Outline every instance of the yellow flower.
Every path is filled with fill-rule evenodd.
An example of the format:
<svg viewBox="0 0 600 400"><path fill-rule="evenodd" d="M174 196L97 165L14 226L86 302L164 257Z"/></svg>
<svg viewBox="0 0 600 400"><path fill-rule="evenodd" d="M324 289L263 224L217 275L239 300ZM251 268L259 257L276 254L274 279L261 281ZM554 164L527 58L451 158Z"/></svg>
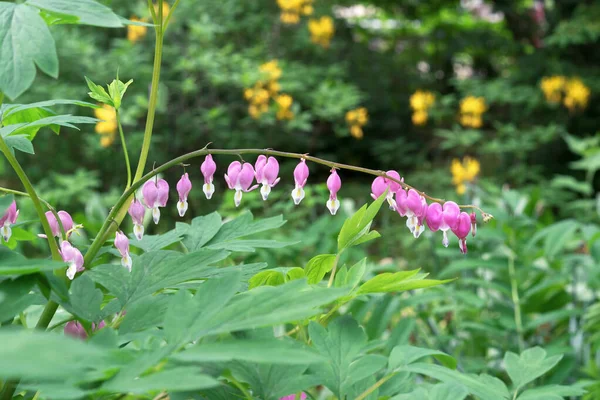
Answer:
<svg viewBox="0 0 600 400"><path fill-rule="evenodd" d="M362 128L358 125L353 125L350 127L350 131L351 135L357 139L362 139L364 135Z"/></svg>
<svg viewBox="0 0 600 400"><path fill-rule="evenodd" d="M147 26L129 25L127 27L127 38L130 42L134 43L144 37L147 33ZM145 19L139 19L135 16L131 16L131 21L141 22L145 22Z"/></svg>
<svg viewBox="0 0 600 400"><path fill-rule="evenodd" d="M480 171L480 164L478 160L467 156L463 158L462 162L458 159L453 159L451 165L450 169L452 176L452 182L456 187L457 194L464 194L466 191L466 182L473 182L476 178Z"/></svg>
<svg viewBox="0 0 600 400"><path fill-rule="evenodd" d="M576 78L571 78L567 83L565 89L566 94L564 100L564 104L570 111L574 111L577 109L584 109L587 105L589 100L590 94L590 90L580 79Z"/></svg>
<svg viewBox="0 0 600 400"><path fill-rule="evenodd" d="M101 120L96 124L95 131L100 134L115 134L117 130L117 126L116 113L113 107L105 104L102 107L94 110L95 117Z"/></svg>
<svg viewBox="0 0 600 400"><path fill-rule="evenodd" d="M309 31L311 35L311 40L312 42L321 46L324 48L328 48L331 40L333 36L335 30L333 20L330 16L323 16L319 19L311 19L308 24Z"/></svg>
<svg viewBox="0 0 600 400"><path fill-rule="evenodd" d="M280 19L282 23L290 25L296 24L299 22L300 18L299 14L290 12L282 12L280 15Z"/></svg>
<svg viewBox="0 0 600 400"><path fill-rule="evenodd" d="M253 89L249 88L248 88L244 90L244 98L247 100L251 100L253 98L254 94L254 93Z"/></svg>
<svg viewBox="0 0 600 400"><path fill-rule="evenodd" d="M567 82L565 76L552 76L550 77L544 77L541 82L540 86L545 96L547 101L551 103L560 103L564 89Z"/></svg>
<svg viewBox="0 0 600 400"><path fill-rule="evenodd" d="M427 111L415 111L412 115L412 123L417 126L420 126L425 125L428 119L428 115Z"/></svg>
<svg viewBox="0 0 600 400"><path fill-rule="evenodd" d="M307 4L302 7L302 14L305 15L310 15L313 13L314 9L312 5L308 4Z"/></svg>
<svg viewBox="0 0 600 400"><path fill-rule="evenodd" d="M259 67L259 71L269 76L269 80L274 81L280 78L282 74L281 70L278 66L278 61L276 60L272 60L268 62L263 64Z"/></svg>
<svg viewBox="0 0 600 400"><path fill-rule="evenodd" d="M462 195L466 192L466 185L464 184L460 184L456 186L456 190L457 194Z"/></svg>
<svg viewBox="0 0 600 400"><path fill-rule="evenodd" d="M409 100L410 102L410 107L415 111L425 111L432 106L435 100L435 96L430 91L424 91L418 90L411 95Z"/></svg>
<svg viewBox="0 0 600 400"><path fill-rule="evenodd" d="M297 24L300 19L300 15L308 15L312 14L313 10L312 4L313 0L277 0L277 4L281 10L280 20L285 24Z"/></svg>
<svg viewBox="0 0 600 400"><path fill-rule="evenodd" d="M290 109L293 102L293 98L289 95L283 94L276 97L275 100L278 106L278 110L276 114L277 119L282 120L290 120L294 118L294 113Z"/></svg>
<svg viewBox="0 0 600 400"><path fill-rule="evenodd" d="M100 139L100 143L102 147L109 147L113 143L115 139L115 135L102 135L104 136Z"/></svg>
<svg viewBox="0 0 600 400"><path fill-rule="evenodd" d="M460 101L460 124L466 127L480 128L483 124L482 118L482 114L487 110L485 99L481 97L468 96Z"/></svg>
<svg viewBox="0 0 600 400"><path fill-rule="evenodd" d="M166 2L168 1L163 1L162 5L163 21L164 21L170 12L170 5ZM157 16L158 17L159 12L158 5L159 4L154 4L154 9Z"/></svg>
<svg viewBox="0 0 600 400"><path fill-rule="evenodd" d="M279 92L281 88L280 84L276 81L271 81L268 85L268 90L272 95L277 93Z"/></svg>

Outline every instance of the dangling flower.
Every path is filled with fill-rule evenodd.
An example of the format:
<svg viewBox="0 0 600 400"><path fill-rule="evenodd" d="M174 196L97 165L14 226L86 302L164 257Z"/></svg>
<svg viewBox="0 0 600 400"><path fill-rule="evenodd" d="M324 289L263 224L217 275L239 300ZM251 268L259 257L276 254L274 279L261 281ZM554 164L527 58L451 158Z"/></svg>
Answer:
<svg viewBox="0 0 600 400"><path fill-rule="evenodd" d="M134 234L138 240L142 239L144 232L144 227L143 222L145 214L145 209L141 202L134 198L134 199L129 208L128 212L132 219L134 224Z"/></svg>
<svg viewBox="0 0 600 400"><path fill-rule="evenodd" d="M417 239L424 230L423 220L425 219L428 207L425 198L414 189L410 189L405 200L406 214L408 218L406 225L413 234Z"/></svg>
<svg viewBox="0 0 600 400"><path fill-rule="evenodd" d="M62 210L57 212L59 218L61 222L65 232L68 238L74 226L74 223L72 218L68 212ZM45 214L47 220L50 226L53 236L57 238L61 236L60 226L55 216L51 211L47 211ZM40 234L37 236L41 237L46 238L46 234Z"/></svg>
<svg viewBox="0 0 600 400"><path fill-rule="evenodd" d="M146 207L152 210L153 219L156 225L158 224L160 217L160 212L159 207L165 207L168 200L169 184L163 179L156 179L158 180L151 179L144 184L142 191Z"/></svg>
<svg viewBox="0 0 600 400"><path fill-rule="evenodd" d="M121 261L121 265L126 268L131 272L132 264L132 260L129 254L129 238L120 231L117 231L114 242L115 246L118 250L122 257Z"/></svg>
<svg viewBox="0 0 600 400"><path fill-rule="evenodd" d="M402 217L406 216L408 212L407 201L407 191L403 188L401 187L398 191L397 189L395 196L396 210L399 214Z"/></svg>
<svg viewBox="0 0 600 400"><path fill-rule="evenodd" d="M83 263L84 265L84 259L80 251L74 247L67 241L63 240L60 245L60 253L63 259L63 261L69 264L66 273L67 277L71 280L73 280L76 273L84 270Z"/></svg>
<svg viewBox="0 0 600 400"><path fill-rule="evenodd" d="M401 184L382 176L378 176L373 182L371 188L372 191L371 196L374 199L376 199L384 193L387 188L388 191L386 197L390 208L392 211L396 211L396 203L394 200L394 194L401 188ZM395 179L399 181L403 181L398 172L391 170L386 172L386 175Z"/></svg>
<svg viewBox="0 0 600 400"><path fill-rule="evenodd" d="M329 177L327 180L327 188L329 189L330 193L329 199L326 204L328 208L332 215L336 214L340 206L340 202L337 198L337 193L341 187L341 180L334 167Z"/></svg>
<svg viewBox="0 0 600 400"><path fill-rule="evenodd" d="M294 171L295 188L292 192L292 197L295 205L299 205L302 200L305 196L304 187L307 181L309 174L309 170L305 159L302 159L296 167Z"/></svg>
<svg viewBox="0 0 600 400"><path fill-rule="evenodd" d="M235 161L230 164L227 172L224 176L229 188L235 190L234 201L236 207L240 206L243 192L248 192L256 189L258 185L251 186L254 179L255 173L253 166L249 163L245 163L242 165L239 161Z"/></svg>
<svg viewBox="0 0 600 400"><path fill-rule="evenodd" d="M209 153L205 158L204 162L201 165L201 171L204 177L205 182L203 186L203 190L205 194L207 199L211 199L212 196L215 190L213 183L213 177L216 170L216 164L213 160L211 155Z"/></svg>
<svg viewBox="0 0 600 400"><path fill-rule="evenodd" d="M307 395L303 392L302 392L299 399L296 395L297 394L288 395L280 398L279 400L305 400L307 399Z"/></svg>
<svg viewBox="0 0 600 400"><path fill-rule="evenodd" d="M77 321L70 321L65 324L64 330L64 334L72 337L84 340L87 339L88 336L83 326ZM92 330L95 331L99 330L105 327L106 325L104 321L102 321L96 325L95 323L92 323Z"/></svg>
<svg viewBox="0 0 600 400"><path fill-rule="evenodd" d="M268 196L271 192L271 188L275 186L280 180L278 177L279 169L279 165L277 161L274 157L267 157L263 155L260 155L257 160L255 166L257 184L262 184L260 191L263 200L267 200Z"/></svg>
<svg viewBox="0 0 600 400"><path fill-rule="evenodd" d="M471 217L465 212L461 212L459 215L455 226L451 228L452 232L459 238L459 246L461 253L466 254L467 252L467 246L466 239L471 229Z"/></svg>
<svg viewBox="0 0 600 400"><path fill-rule="evenodd" d="M475 237L477 229L477 220L475 212L473 212L470 214L471 224L471 232L473 237Z"/></svg>
<svg viewBox="0 0 600 400"><path fill-rule="evenodd" d="M16 205L16 201L13 201L6 210L4 214L0 220L0 232L5 242L8 242L12 234L11 225L15 224L18 217L19 211Z"/></svg>
<svg viewBox="0 0 600 400"><path fill-rule="evenodd" d="M180 216L183 217L188 208L187 198L192 188L192 185L188 175L188 173L184 173L181 178L178 182L176 186L179 196L179 200L177 204L177 208Z"/></svg>
<svg viewBox="0 0 600 400"><path fill-rule="evenodd" d="M432 203L427 210L426 220L429 227L433 232L440 230L443 232L443 238L442 243L447 248L449 244L449 240L447 236L447 231L456 225L460 211L459 207L455 202L449 201L442 205L438 203Z"/></svg>

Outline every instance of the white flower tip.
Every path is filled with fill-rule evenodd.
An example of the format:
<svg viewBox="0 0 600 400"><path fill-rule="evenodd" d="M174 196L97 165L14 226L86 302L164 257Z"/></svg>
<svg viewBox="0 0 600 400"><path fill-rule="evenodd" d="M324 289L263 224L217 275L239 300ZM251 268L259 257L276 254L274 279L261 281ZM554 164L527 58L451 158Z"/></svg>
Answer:
<svg viewBox="0 0 600 400"><path fill-rule="evenodd" d="M3 238L5 242L7 242L9 241L12 234L12 231L9 225L4 225L0 230Z"/></svg>
<svg viewBox="0 0 600 400"><path fill-rule="evenodd" d="M263 201L266 201L271 191L271 187L267 184L263 184L260 191Z"/></svg>
<svg viewBox="0 0 600 400"><path fill-rule="evenodd" d="M206 182L203 186L203 191L205 194L206 198L210 200L211 199L214 192L215 192L215 188L213 184L212 183L206 184Z"/></svg>
<svg viewBox="0 0 600 400"><path fill-rule="evenodd" d="M417 238L423 233L424 229L424 225L420 224L422 225L417 225L414 229L413 234L415 238Z"/></svg>
<svg viewBox="0 0 600 400"><path fill-rule="evenodd" d="M449 245L449 240L447 234L447 232L445 231L443 231L443 237L442 244L446 247L450 246Z"/></svg>
<svg viewBox="0 0 600 400"><path fill-rule="evenodd" d="M152 210L153 220L155 224L158 224L160 219L160 211L158 207L154 207Z"/></svg>
<svg viewBox="0 0 600 400"><path fill-rule="evenodd" d="M395 200L391 197L387 197L387 200L389 205L389 209L393 211L396 211L396 204Z"/></svg>
<svg viewBox="0 0 600 400"><path fill-rule="evenodd" d="M234 201L235 207L239 207L240 203L241 205L242 196L243 194L241 190L236 190L236 192L234 196Z"/></svg>
<svg viewBox="0 0 600 400"><path fill-rule="evenodd" d="M177 204L177 209L180 217L183 217L185 214L188 208L188 202L186 201L182 201L184 202L179 201Z"/></svg>
<svg viewBox="0 0 600 400"><path fill-rule="evenodd" d="M299 205L305 196L305 193L302 187L296 187L292 192L292 197L295 205Z"/></svg>
<svg viewBox="0 0 600 400"><path fill-rule="evenodd" d="M67 267L66 276L70 279L68 280L73 280L75 275L77 271L77 267L76 267L75 263L70 263L68 269Z"/></svg>
<svg viewBox="0 0 600 400"><path fill-rule="evenodd" d="M467 252L467 246L466 239L460 239L459 242L459 247L461 251L461 253L466 254Z"/></svg>
<svg viewBox="0 0 600 400"><path fill-rule="evenodd" d="M132 260L129 254L127 254L125 258L124 256L121 260L121 265L126 268L127 268L129 272L131 272L132 266Z"/></svg>
<svg viewBox="0 0 600 400"><path fill-rule="evenodd" d="M340 203L338 199L332 200L331 199L327 201L327 207L332 215L336 215L337 212L340 206Z"/></svg>
<svg viewBox="0 0 600 400"><path fill-rule="evenodd" d="M135 237L138 239L136 240L142 240L144 232L144 226L142 225L134 224L134 229L133 229Z"/></svg>

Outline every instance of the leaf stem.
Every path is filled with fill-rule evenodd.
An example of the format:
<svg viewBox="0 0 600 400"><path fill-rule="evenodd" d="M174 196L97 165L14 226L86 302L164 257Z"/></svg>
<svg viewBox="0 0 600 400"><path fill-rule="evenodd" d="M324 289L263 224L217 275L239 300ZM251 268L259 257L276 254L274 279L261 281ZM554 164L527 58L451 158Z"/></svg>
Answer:
<svg viewBox="0 0 600 400"><path fill-rule="evenodd" d="M342 252L341 251L336 254L330 276L327 287L331 287L334 281L335 276L340 256Z"/></svg>
<svg viewBox="0 0 600 400"><path fill-rule="evenodd" d="M385 376L379 380L374 384L358 396L355 400L363 400L382 385L394 376L397 373L392 373Z"/></svg>
<svg viewBox="0 0 600 400"><path fill-rule="evenodd" d="M166 18L163 25L163 35L164 33L168 27L171 17L173 14L173 13L179 4L180 0L176 0L172 6L171 7L169 13Z"/></svg>
<svg viewBox="0 0 600 400"><path fill-rule="evenodd" d="M126 165L127 173L127 183L126 188L129 188L131 184L131 169L126 142L121 123L120 113L118 109L116 109L116 117L122 145Z"/></svg>
<svg viewBox="0 0 600 400"><path fill-rule="evenodd" d="M515 265L515 261L514 256L510 253L508 261L508 265L511 287L511 295L513 304L514 312L514 316L518 341L519 350L521 353L524 349L523 327L522 320L520 303L520 299L518 291L518 283L516 275Z"/></svg>

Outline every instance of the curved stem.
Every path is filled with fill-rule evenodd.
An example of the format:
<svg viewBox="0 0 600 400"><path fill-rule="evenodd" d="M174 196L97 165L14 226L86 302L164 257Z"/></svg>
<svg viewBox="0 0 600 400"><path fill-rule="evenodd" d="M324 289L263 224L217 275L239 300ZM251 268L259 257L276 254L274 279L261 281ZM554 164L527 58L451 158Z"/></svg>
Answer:
<svg viewBox="0 0 600 400"><path fill-rule="evenodd" d="M2 137L0 135L0 150L5 156L11 166L21 181L27 193L32 201L41 223L45 234L47 235L48 241L53 260L57 260L62 261L62 258L60 254L55 240L54 240L52 232L42 207L42 203L29 179L20 164L12 153Z"/></svg>
<svg viewBox="0 0 600 400"><path fill-rule="evenodd" d="M85 264L89 267L91 262L106 239L106 233L113 222L119 225L120 219L116 217L122 215L127 211L122 207L127 204L134 194L137 189L145 182L158 174L167 170L172 167L180 164L189 159L209 154L228 155L236 156L246 154L267 155L298 159L305 159L312 162L334 168L352 170L375 176L383 176L395 181L404 187L413 189L413 187L404 183L387 176L384 171L370 169L337 163L304 154L284 152L280 151L264 149L209 149L205 148L188 153L171 160L154 169L132 183L131 187L124 192L110 212L99 232L85 256ZM443 202L443 199L439 199L429 196L422 192L418 191L418 193L435 202Z"/></svg>
<svg viewBox="0 0 600 400"><path fill-rule="evenodd" d="M158 95L158 90L161 66L163 41L163 17L162 0L158 1L158 13L155 28L156 36L154 62L150 96L143 141L139 159L134 179L135 182L142 177L147 159L148 154L150 147Z"/></svg>
<svg viewBox="0 0 600 400"><path fill-rule="evenodd" d="M336 272L337 266L339 262L339 257L340 259L341 252L338 252L336 255L331 272L327 287L331 287L334 281L334 279Z"/></svg>
<svg viewBox="0 0 600 400"><path fill-rule="evenodd" d="M128 188L131 184L131 169L130 164L126 142L122 127L120 116L120 113L118 109L116 109L116 117L122 145L123 149L126 166L127 172L127 183L126 188Z"/></svg>

